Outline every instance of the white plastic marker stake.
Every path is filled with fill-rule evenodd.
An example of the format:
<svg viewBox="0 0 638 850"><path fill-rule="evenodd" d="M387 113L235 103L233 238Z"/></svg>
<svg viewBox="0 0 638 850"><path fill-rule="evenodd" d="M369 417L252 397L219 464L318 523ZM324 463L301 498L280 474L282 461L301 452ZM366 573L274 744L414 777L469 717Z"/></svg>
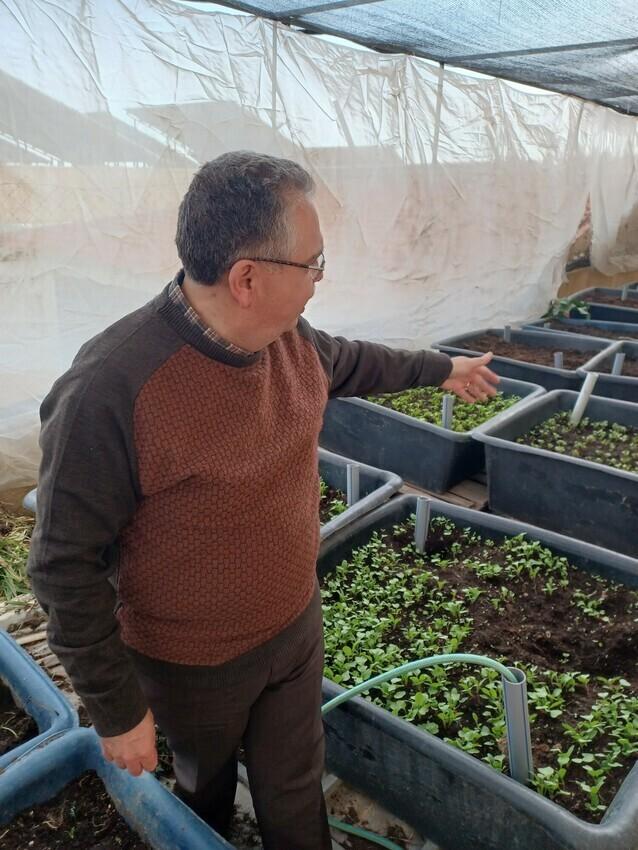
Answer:
<svg viewBox="0 0 638 850"><path fill-rule="evenodd" d="M554 352L554 367L560 369L564 368L563 353L562 351Z"/></svg>
<svg viewBox="0 0 638 850"><path fill-rule="evenodd" d="M442 408L442 427L448 429L452 428L453 413L455 401L455 397L451 395L446 395L443 397Z"/></svg>
<svg viewBox="0 0 638 850"><path fill-rule="evenodd" d="M505 325L504 327L504 331L503 338L506 343L510 343L511 341L511 326L509 325Z"/></svg>
<svg viewBox="0 0 638 850"><path fill-rule="evenodd" d="M621 297L621 301L625 301L628 299L629 287L630 286L626 286L622 288Z"/></svg>
<svg viewBox="0 0 638 850"><path fill-rule="evenodd" d="M347 503L348 507L353 505L360 499L360 465L353 463L349 463L347 466Z"/></svg>
<svg viewBox="0 0 638 850"><path fill-rule="evenodd" d="M624 362L626 355L624 352L619 352L615 355L614 359L611 372L612 375L617 376L621 375Z"/></svg>
<svg viewBox="0 0 638 850"><path fill-rule="evenodd" d="M544 328L546 329L550 329L551 327L551 323L549 322L545 322L543 325Z"/></svg>
<svg viewBox="0 0 638 850"><path fill-rule="evenodd" d="M423 553L425 548L425 543L429 527L431 512L431 500L426 497L417 497L415 529L415 548L418 553Z"/></svg>
<svg viewBox="0 0 638 850"><path fill-rule="evenodd" d="M586 377L580 392L575 403L573 410L570 416L570 424L576 426L580 423L588 402L593 392L594 387L598 377L598 373L594 372L589 372Z"/></svg>

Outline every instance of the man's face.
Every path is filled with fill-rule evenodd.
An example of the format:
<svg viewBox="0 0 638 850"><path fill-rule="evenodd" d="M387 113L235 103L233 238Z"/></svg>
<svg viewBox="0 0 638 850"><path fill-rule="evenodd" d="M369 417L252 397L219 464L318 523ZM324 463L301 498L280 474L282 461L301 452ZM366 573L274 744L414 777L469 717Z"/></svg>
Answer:
<svg viewBox="0 0 638 850"><path fill-rule="evenodd" d="M264 282L264 319L269 325L283 333L294 328L307 303L314 294L315 284L322 277L315 271L288 265L268 264L268 273ZM295 202L290 216L295 237L295 244L289 256L283 256L278 259L310 265L317 265L319 256L323 253L323 239L316 210L312 202L304 197Z"/></svg>

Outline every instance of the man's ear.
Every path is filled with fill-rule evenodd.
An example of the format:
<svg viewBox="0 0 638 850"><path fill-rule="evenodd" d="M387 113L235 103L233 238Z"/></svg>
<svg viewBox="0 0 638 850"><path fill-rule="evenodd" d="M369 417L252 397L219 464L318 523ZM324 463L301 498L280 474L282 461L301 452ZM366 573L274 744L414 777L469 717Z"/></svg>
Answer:
<svg viewBox="0 0 638 850"><path fill-rule="evenodd" d="M252 306L255 296L255 288L260 273L256 263L247 259L242 259L234 263L228 273L228 287L232 298L240 307L245 308Z"/></svg>

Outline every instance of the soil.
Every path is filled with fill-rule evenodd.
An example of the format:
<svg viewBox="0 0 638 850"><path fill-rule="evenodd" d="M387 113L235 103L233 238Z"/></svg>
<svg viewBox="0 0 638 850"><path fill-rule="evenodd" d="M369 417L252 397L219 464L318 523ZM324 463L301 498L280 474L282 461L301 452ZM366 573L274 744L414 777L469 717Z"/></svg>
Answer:
<svg viewBox="0 0 638 850"><path fill-rule="evenodd" d="M339 490L326 485L326 490L320 501L320 524L323 525L330 521L338 514L331 515L332 504L335 500L339 500L346 504L347 500L346 494Z"/></svg>
<svg viewBox="0 0 638 850"><path fill-rule="evenodd" d="M3 850L151 850L150 846L142 841L117 812L101 780L93 771L89 771L64 788L54 799L20 814L0 834L0 842Z"/></svg>
<svg viewBox="0 0 638 850"><path fill-rule="evenodd" d="M636 326L636 333L619 332L611 331L588 327L580 327L576 325L567 325L559 321L550 321L550 329L565 331L572 333L609 339L627 339L638 340L638 323Z"/></svg>
<svg viewBox="0 0 638 850"><path fill-rule="evenodd" d="M633 297L629 296L624 302L619 295L602 293L588 293L582 297L582 300L592 303L597 303L625 307L623 308L638 309L638 300L635 296Z"/></svg>
<svg viewBox="0 0 638 850"><path fill-rule="evenodd" d="M554 352L563 350L563 368L569 370L577 369L590 359L596 352L583 352L570 350L566 347L561 350L561 343L558 339L554 347L540 347L514 342L506 343L501 336L491 333L486 333L466 340L462 343L462 347L481 352L493 351L494 355L532 363L540 365L554 366Z"/></svg>
<svg viewBox="0 0 638 850"><path fill-rule="evenodd" d="M496 611L489 600L505 582L501 575L483 579L465 566L465 562L485 558L483 540L469 545L463 538L464 531L458 527L450 536L431 528L426 543L426 566L447 582L447 588L460 594L470 584L485 591L470 607L473 626L471 635L459 650L508 660L518 666L535 665L541 670L572 671L590 674L590 682L577 688L577 695L567 702L561 716L555 719L539 714L531 730L535 769L552 763L550 751L559 744L566 748L563 725L576 723L596 701L600 686L595 680L596 676L621 677L629 682L633 693L638 693L638 621L636 617L636 591L623 586L604 582L604 612L609 622L573 613L572 597L576 591L601 596L601 580L577 568L569 567L569 586L559 586L550 596L542 589L547 577L541 571L536 579L506 580L515 596ZM583 769L573 765L566 787L571 796L557 798L560 804L582 819L597 823L602 814L593 814L585 806L589 796L576 784L589 778ZM608 806L635 761L635 756L620 759L620 766L610 772L600 795L602 804ZM403 550L413 544L413 526L399 537L385 536L385 543L401 554L397 571L414 562ZM469 710L445 731L445 737L455 738L463 727L474 727L482 704L478 696ZM407 618L397 624L384 638L384 644L396 644L409 659L412 647L403 632ZM505 565L508 557L499 547L489 548L489 563ZM450 682L457 683L464 674L462 666L448 670ZM427 558L435 554L450 563L446 566L429 564ZM594 749L602 750L609 739L604 737L596 740ZM425 629L431 624L425 612L421 623ZM411 586L410 574L406 569L404 584ZM418 616L413 613L410 622L419 626ZM371 696L381 696L380 692L370 691ZM406 679L406 692L412 687Z"/></svg>
<svg viewBox="0 0 638 850"><path fill-rule="evenodd" d="M379 845L362 837L348 834L346 839L342 842L342 846L347 850L379 850ZM407 846L409 841L408 837L402 828L395 824L384 833L384 837L391 840L399 846ZM343 822L363 828L372 831L366 822L360 822L356 810L351 806L346 814L342 816L338 816Z"/></svg>
<svg viewBox="0 0 638 850"><path fill-rule="evenodd" d="M555 415L518 438L516 442L557 452L566 455L605 464L612 467L638 472L638 429L628 427L621 438L614 434L614 425L607 423L602 431L600 421L595 426L585 417L576 429L569 424L569 412Z"/></svg>
<svg viewBox="0 0 638 850"><path fill-rule="evenodd" d="M0 757L21 744L37 736L39 732L37 725L32 717L19 707L15 703L9 688L0 681Z"/></svg>

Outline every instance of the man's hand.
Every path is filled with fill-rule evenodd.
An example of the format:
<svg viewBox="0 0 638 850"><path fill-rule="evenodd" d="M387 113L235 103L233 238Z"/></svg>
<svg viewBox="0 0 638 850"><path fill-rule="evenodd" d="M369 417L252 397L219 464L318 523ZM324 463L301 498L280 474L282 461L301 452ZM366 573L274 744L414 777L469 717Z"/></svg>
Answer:
<svg viewBox="0 0 638 850"><path fill-rule="evenodd" d="M153 715L149 709L140 723L126 733L112 737L101 738L102 751L105 758L109 761L113 762L122 769L127 769L132 776L139 776L144 770L152 771L157 767L158 761L156 746L156 735Z"/></svg>
<svg viewBox="0 0 638 850"><path fill-rule="evenodd" d="M452 358L453 369L448 378L441 385L442 389L452 391L464 401L472 403L479 400L484 401L489 397L496 395L495 385L500 381L499 377L487 367L493 356L491 351L479 357L472 357L460 356Z"/></svg>

